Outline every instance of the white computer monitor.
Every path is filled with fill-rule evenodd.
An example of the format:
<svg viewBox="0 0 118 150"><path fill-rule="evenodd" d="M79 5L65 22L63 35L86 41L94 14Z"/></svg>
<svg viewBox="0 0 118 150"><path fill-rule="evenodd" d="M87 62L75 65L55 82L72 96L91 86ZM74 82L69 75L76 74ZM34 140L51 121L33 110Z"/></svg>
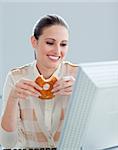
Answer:
<svg viewBox="0 0 118 150"><path fill-rule="evenodd" d="M79 67L76 81L71 98L70 98L65 117L64 124L62 130L61 136L58 147L59 150L101 150L116 147L118 146L118 61L109 61L111 62L106 62L86 63L80 64L80 67Z"/></svg>

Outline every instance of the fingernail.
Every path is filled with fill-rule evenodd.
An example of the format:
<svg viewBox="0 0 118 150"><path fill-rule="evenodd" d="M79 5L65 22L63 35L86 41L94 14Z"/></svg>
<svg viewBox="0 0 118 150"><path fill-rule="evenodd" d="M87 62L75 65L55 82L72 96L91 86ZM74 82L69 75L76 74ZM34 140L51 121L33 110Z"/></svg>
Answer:
<svg viewBox="0 0 118 150"><path fill-rule="evenodd" d="M38 86L37 85L37 89L42 90L42 87Z"/></svg>
<svg viewBox="0 0 118 150"><path fill-rule="evenodd" d="M75 78L72 76L73 81L75 81Z"/></svg>
<svg viewBox="0 0 118 150"><path fill-rule="evenodd" d="M56 94L57 93L53 93L54 97Z"/></svg>
<svg viewBox="0 0 118 150"><path fill-rule="evenodd" d="M40 95L42 94L38 93L34 95L37 97L42 96Z"/></svg>
<svg viewBox="0 0 118 150"><path fill-rule="evenodd" d="M67 81L71 79L71 77L69 76L65 76L63 77L64 81Z"/></svg>

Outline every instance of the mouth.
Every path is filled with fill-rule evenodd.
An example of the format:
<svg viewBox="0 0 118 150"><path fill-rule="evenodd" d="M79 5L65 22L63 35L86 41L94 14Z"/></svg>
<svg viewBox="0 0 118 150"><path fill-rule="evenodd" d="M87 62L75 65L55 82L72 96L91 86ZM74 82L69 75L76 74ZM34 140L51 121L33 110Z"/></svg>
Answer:
<svg viewBox="0 0 118 150"><path fill-rule="evenodd" d="M47 55L50 60L55 62L59 60L60 58L60 56L48 55Z"/></svg>

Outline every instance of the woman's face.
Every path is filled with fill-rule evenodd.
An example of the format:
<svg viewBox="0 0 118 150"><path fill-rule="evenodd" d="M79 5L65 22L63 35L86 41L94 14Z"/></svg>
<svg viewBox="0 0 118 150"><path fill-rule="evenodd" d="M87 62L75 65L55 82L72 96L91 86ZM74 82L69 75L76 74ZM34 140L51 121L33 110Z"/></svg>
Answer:
<svg viewBox="0 0 118 150"><path fill-rule="evenodd" d="M43 29L43 33L42 34L37 41L33 36L32 39L32 44L35 49L37 64L49 69L53 69L57 67L60 62L62 61L66 54L68 50L68 31L64 26L58 25L54 25L50 27L48 27Z"/></svg>

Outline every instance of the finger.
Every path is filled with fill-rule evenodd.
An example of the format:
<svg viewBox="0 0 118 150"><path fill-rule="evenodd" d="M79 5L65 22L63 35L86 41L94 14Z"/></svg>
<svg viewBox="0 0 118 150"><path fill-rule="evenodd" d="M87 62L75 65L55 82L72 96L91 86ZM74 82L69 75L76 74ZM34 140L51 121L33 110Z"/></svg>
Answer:
<svg viewBox="0 0 118 150"><path fill-rule="evenodd" d="M59 86L61 81L63 80L61 79L57 81L56 81L54 85L53 84L53 88L58 87Z"/></svg>
<svg viewBox="0 0 118 150"><path fill-rule="evenodd" d="M72 92L73 88L71 85L70 87L68 87L62 90L65 92Z"/></svg>
<svg viewBox="0 0 118 150"><path fill-rule="evenodd" d="M56 95L54 96L61 95L66 96L67 95L71 95L73 93L71 92L59 91L53 94Z"/></svg>
<svg viewBox="0 0 118 150"><path fill-rule="evenodd" d="M22 83L16 84L16 86L20 91L20 89L27 90L35 94L39 93L38 92L35 88L29 85L25 84L21 82Z"/></svg>
<svg viewBox="0 0 118 150"><path fill-rule="evenodd" d="M63 89L71 87L73 87L73 82L71 81L67 81L65 82L64 82L57 86L52 89L52 93L53 92Z"/></svg>
<svg viewBox="0 0 118 150"><path fill-rule="evenodd" d="M42 88L37 84L33 81L28 79L22 79L21 82L25 84L29 85L39 90L42 90Z"/></svg>
<svg viewBox="0 0 118 150"><path fill-rule="evenodd" d="M73 84L73 81L67 81L63 83L63 88L67 88L68 87L73 86L74 82Z"/></svg>
<svg viewBox="0 0 118 150"><path fill-rule="evenodd" d="M68 92L72 92L73 88L72 86L68 87L67 87L63 89L56 89L52 90L53 93L60 92L58 91L63 92L61 91Z"/></svg>
<svg viewBox="0 0 118 150"><path fill-rule="evenodd" d="M75 81L75 78L72 76L64 76L63 79L65 81Z"/></svg>
<svg viewBox="0 0 118 150"><path fill-rule="evenodd" d="M38 94L38 91L33 88L32 86L26 85L21 82L21 83L16 84L16 88L17 92L29 91L30 92L36 94Z"/></svg>
<svg viewBox="0 0 118 150"><path fill-rule="evenodd" d="M63 77L59 80L53 85L54 88L60 85L64 85L69 82L69 85L67 86L70 86L72 82L73 84L75 82L75 78L72 76L65 76Z"/></svg>
<svg viewBox="0 0 118 150"><path fill-rule="evenodd" d="M19 88L17 88L16 91L21 94L28 97L28 96L32 96L39 97L41 95L40 92L35 93L35 92L30 91Z"/></svg>
<svg viewBox="0 0 118 150"><path fill-rule="evenodd" d="M63 86L59 85L55 87L51 90L51 92L55 92L61 90L63 88L61 87Z"/></svg>
<svg viewBox="0 0 118 150"><path fill-rule="evenodd" d="M64 84L67 84L69 82L70 85L71 81L65 81L62 79L58 81L54 84L53 88L62 87L64 87Z"/></svg>

